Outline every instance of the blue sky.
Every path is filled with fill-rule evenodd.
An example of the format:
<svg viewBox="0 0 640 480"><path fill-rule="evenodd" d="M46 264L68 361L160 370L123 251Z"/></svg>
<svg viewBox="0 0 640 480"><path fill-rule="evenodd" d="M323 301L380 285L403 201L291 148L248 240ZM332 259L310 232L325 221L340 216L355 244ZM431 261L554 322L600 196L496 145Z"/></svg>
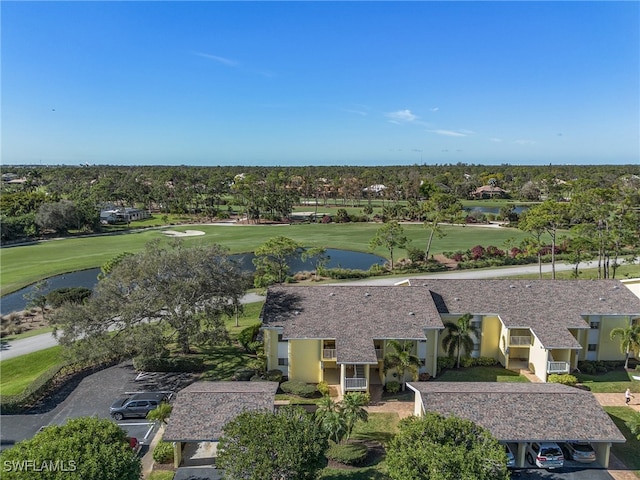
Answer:
<svg viewBox="0 0 640 480"><path fill-rule="evenodd" d="M1 2L2 164L267 165L383 165L452 163L509 164L640 164L640 2L86 2Z"/></svg>

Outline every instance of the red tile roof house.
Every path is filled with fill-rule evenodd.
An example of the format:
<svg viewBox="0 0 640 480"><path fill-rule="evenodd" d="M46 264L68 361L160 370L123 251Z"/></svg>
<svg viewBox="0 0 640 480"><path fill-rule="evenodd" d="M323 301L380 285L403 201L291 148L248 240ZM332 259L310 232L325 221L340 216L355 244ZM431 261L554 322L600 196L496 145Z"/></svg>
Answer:
<svg viewBox="0 0 640 480"><path fill-rule="evenodd" d="M414 351L422 361L421 371L437 376L437 357L445 355L441 342L445 321L455 321L467 312L473 315L472 323L481 330L470 356L491 356L506 368L516 369L529 368L543 383L551 373L567 373L577 368L579 360L619 360L624 358L618 340L611 340L608 335L612 328L629 325L635 319L640 319L640 299L617 280L443 280L426 278L410 280L409 286L277 286L269 288L261 316L268 369L279 369L291 379L312 383L325 382L338 385L342 393L352 390L369 391L371 385L398 379L392 370L384 374L381 361L388 350L387 339L414 341Z"/></svg>

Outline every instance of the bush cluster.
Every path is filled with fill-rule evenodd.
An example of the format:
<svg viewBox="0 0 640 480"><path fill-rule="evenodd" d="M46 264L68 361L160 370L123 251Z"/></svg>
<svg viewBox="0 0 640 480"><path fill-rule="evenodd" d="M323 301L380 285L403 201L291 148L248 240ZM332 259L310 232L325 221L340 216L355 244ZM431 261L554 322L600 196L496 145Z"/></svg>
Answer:
<svg viewBox="0 0 640 480"><path fill-rule="evenodd" d="M578 370L582 373L590 375L605 373L619 368L624 365L624 361L590 361L586 360L578 362Z"/></svg>
<svg viewBox="0 0 640 480"><path fill-rule="evenodd" d="M550 383L557 383L570 386L575 386L579 380L573 375L569 374L552 374L548 376L547 381Z"/></svg>
<svg viewBox="0 0 640 480"><path fill-rule="evenodd" d="M368 452L368 448L365 444L359 443L337 444L331 442L330 446L325 454L328 459L347 465L355 466L360 465L365 462Z"/></svg>
<svg viewBox="0 0 640 480"><path fill-rule="evenodd" d="M283 374L280 370L274 369L266 372L259 373L255 373L250 379L250 381L265 381L278 382L278 383L282 382Z"/></svg>
<svg viewBox="0 0 640 480"><path fill-rule="evenodd" d="M460 363L461 367L467 368L477 366L493 366L498 364L498 361L492 357L482 356L477 358L469 357L462 357ZM456 365L457 359L454 357L443 356L445 357L438 357L437 362L437 370L438 374L444 369L454 368Z"/></svg>
<svg viewBox="0 0 640 480"><path fill-rule="evenodd" d="M172 444L170 442L160 441L154 449L152 454L154 461L162 464L173 463L174 459L174 453Z"/></svg>
<svg viewBox="0 0 640 480"><path fill-rule="evenodd" d="M307 398L311 397L315 395L317 391L316 385L310 384L300 381L290 381L292 380L284 382L280 385L280 389L285 393L296 395Z"/></svg>
<svg viewBox="0 0 640 480"><path fill-rule="evenodd" d="M400 383L397 381L388 381L385 386L386 391L393 394L399 392L400 390Z"/></svg>
<svg viewBox="0 0 640 480"><path fill-rule="evenodd" d="M333 279L340 279L367 278L371 276L371 273L367 271L355 269L334 268L324 270L324 274L329 277Z"/></svg>
<svg viewBox="0 0 640 480"><path fill-rule="evenodd" d="M133 367L138 371L155 372L200 372L204 370L204 358L196 356L156 357L150 357L140 356L133 359Z"/></svg>

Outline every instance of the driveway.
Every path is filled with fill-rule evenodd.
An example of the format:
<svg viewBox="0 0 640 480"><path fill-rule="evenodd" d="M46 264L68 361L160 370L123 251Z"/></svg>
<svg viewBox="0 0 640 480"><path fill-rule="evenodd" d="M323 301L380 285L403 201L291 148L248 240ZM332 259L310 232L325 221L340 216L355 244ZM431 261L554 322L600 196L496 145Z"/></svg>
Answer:
<svg viewBox="0 0 640 480"><path fill-rule="evenodd" d="M595 469L581 466L575 467L565 467L559 470L531 469L513 471L511 478L515 480L591 480L613 480L613 478L606 470L600 469Z"/></svg>
<svg viewBox="0 0 640 480"><path fill-rule="evenodd" d="M185 373L181 374L148 374L139 379L130 361L110 367L87 376L63 399L58 403L50 401L37 406L29 413L18 415L2 415L0 426L0 448L8 448L16 442L33 437L40 427L53 424L62 425L69 419L84 416L96 416L100 418L109 418L109 406L118 398L128 392L159 390L177 391L193 381L193 375ZM143 444L146 437L150 441L153 436L151 424L144 419L132 419L118 422L132 436L136 436Z"/></svg>

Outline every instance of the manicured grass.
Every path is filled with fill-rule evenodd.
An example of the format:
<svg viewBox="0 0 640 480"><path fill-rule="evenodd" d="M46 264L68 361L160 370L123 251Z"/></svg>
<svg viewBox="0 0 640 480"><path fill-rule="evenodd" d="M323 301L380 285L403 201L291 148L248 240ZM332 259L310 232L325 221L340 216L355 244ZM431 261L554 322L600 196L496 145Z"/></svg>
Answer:
<svg viewBox="0 0 640 480"><path fill-rule="evenodd" d="M244 312L238 316L238 327L236 327L236 317L226 318L225 323L227 329L233 341L236 340L239 333L246 327L259 323L259 317L264 301L246 304L243 306Z"/></svg>
<svg viewBox="0 0 640 480"><path fill-rule="evenodd" d="M449 382L511 382L528 383L527 378L517 373L498 366L478 366L469 368L451 369L445 370L436 378L432 381Z"/></svg>
<svg viewBox="0 0 640 480"><path fill-rule="evenodd" d="M640 375L640 372L629 373L620 368L606 373L591 375L580 373L574 373L580 383L585 384L593 393L622 393L629 387L633 393L640 393L640 382L635 381L631 378L632 374Z"/></svg>
<svg viewBox="0 0 640 480"><path fill-rule="evenodd" d="M123 232L119 234L66 239L58 241L45 241L28 245L0 249L2 269L0 288L3 295L50 276L100 266L119 253L141 251L150 240L159 239L163 242L170 241L159 229ZM204 236L183 238L184 245L217 243L229 249L230 253L252 252L271 237L287 236L306 246L315 246L369 252L369 243L382 224L364 223L348 224L306 224L286 226L234 226L186 225L173 228L178 231L199 230L206 232ZM434 238L432 249L433 255L445 251L466 250L477 244L503 247L506 240L512 238L519 240L526 236L518 229L447 226L441 228L448 235L442 238ZM424 248L428 233L422 224L404 225L406 234L413 246ZM381 247L372 252L385 257L389 254ZM401 249L393 253L396 258L406 256L406 251Z"/></svg>
<svg viewBox="0 0 640 480"><path fill-rule="evenodd" d="M398 426L400 419L397 413L370 413L368 422L358 422L355 427L352 436L353 439L367 441L377 441L385 445L398 431Z"/></svg>
<svg viewBox="0 0 640 480"><path fill-rule="evenodd" d="M634 436L626 425L626 421L630 421L635 411L628 407L623 406L618 407L607 406L609 407L603 407L612 419L618 428L623 434L627 440L624 444L616 443L612 443L612 453L630 469L634 471L636 475L640 477L640 441Z"/></svg>
<svg viewBox="0 0 640 480"><path fill-rule="evenodd" d="M248 354L239 347L235 346L216 346L214 347L207 347L198 349L205 355L205 361L206 369L203 375L203 379L217 381L226 380L230 380L237 370L244 367L255 357Z"/></svg>
<svg viewBox="0 0 640 480"><path fill-rule="evenodd" d="M58 346L49 348L6 360L0 361L0 394L5 395L14 395L22 393L29 384L46 371L56 365L62 362L62 347Z"/></svg>
<svg viewBox="0 0 640 480"><path fill-rule="evenodd" d="M625 264L618 267L615 279L622 280L629 278L635 278L640 277L640 265L636 264L631 265ZM578 279L584 279L589 280L598 278L598 273L597 268L591 268L587 269L580 269ZM567 271L556 271L556 279L565 280L574 279L571 269ZM526 275L521 275L510 277L512 278L529 279L538 279L540 274L528 274ZM542 279L552 279L552 274L550 273L543 273Z"/></svg>

